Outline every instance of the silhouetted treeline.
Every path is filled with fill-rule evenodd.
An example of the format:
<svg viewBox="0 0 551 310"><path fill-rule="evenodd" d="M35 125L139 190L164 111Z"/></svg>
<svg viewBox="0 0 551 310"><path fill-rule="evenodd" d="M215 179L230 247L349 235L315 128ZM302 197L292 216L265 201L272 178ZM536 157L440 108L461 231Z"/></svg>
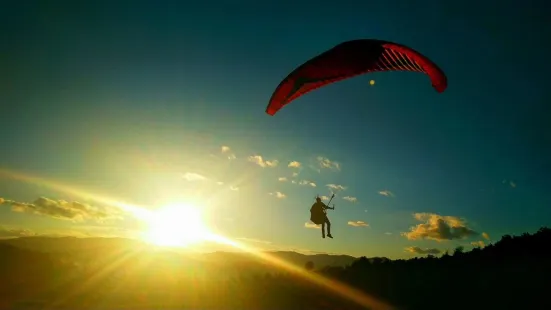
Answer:
<svg viewBox="0 0 551 310"><path fill-rule="evenodd" d="M87 256L66 252L44 253L14 246L18 242L0 243L0 307L38 309L44 306L52 308L81 309L97 308L104 309L176 309L361 309L358 305L337 296L297 275L272 267L266 270L266 265L256 260L238 260L239 254L232 254L233 260L228 260L221 253L207 257L164 251L155 251L139 245L110 240L108 244L118 246L83 248ZM304 272L314 272L350 285L402 309L551 309L551 303L547 297L551 287L551 254L547 248L551 241L551 229L543 228L536 233L513 237L507 235L494 244L466 251L461 247L439 257L431 256L406 260L391 260L384 258L360 258L345 266L327 266L317 269L312 257L301 266ZM100 245L99 240L91 241Z"/></svg>
<svg viewBox="0 0 551 310"><path fill-rule="evenodd" d="M440 258L430 255L424 258L417 258L406 260L368 259L362 257L346 268L332 267L321 270L324 274L347 282L358 288L383 298L404 309L551 309L551 303L548 297L551 291L551 251L547 248L551 243L551 229L543 228L533 235L527 233L514 237L505 234L500 241L482 248L477 247L466 253L463 247L459 247L451 254L446 252Z"/></svg>

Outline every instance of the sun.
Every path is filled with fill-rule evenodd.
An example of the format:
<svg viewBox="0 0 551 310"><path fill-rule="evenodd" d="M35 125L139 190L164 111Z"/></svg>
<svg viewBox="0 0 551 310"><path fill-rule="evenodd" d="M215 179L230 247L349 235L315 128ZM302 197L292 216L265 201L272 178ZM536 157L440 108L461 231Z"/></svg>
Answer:
<svg viewBox="0 0 551 310"><path fill-rule="evenodd" d="M144 239L150 243L161 246L181 247L185 247L202 241L208 239L210 233L203 220L202 215L199 209L193 205L181 203L168 205L153 213L148 220L149 228Z"/></svg>

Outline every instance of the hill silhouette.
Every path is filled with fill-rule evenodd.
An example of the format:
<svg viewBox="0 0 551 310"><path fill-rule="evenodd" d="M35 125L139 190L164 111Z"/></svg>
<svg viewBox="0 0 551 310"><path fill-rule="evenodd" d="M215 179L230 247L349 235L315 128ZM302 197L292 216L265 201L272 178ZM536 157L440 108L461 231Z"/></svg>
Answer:
<svg viewBox="0 0 551 310"><path fill-rule="evenodd" d="M551 254L546 247L551 241L551 229L541 228L537 233L518 236L504 236L494 244L466 251L460 247L439 257L433 256L403 260L363 257L356 259L344 256L308 255L291 252L274 252L270 254L301 267L301 272L280 269L244 253L229 253L219 252L197 255L164 250L154 250L140 242L116 238L23 238L0 241L0 309L44 308L89 309L149 309L153 308L224 309L360 309L364 307L307 280L309 274L344 283L391 305L396 309L551 309L551 303L547 297L548 283L551 273Z"/></svg>
<svg viewBox="0 0 551 310"><path fill-rule="evenodd" d="M23 237L19 238L0 240L0 244L8 244L18 248L41 252L45 253L70 255L72 257L82 257L89 258L99 253L107 253L124 249L131 250L141 249L144 251L151 251L151 247L143 242L131 239L121 238L103 238L99 237L89 238L63 237ZM318 267L333 266L345 266L350 264L358 258L346 255L340 255L318 254L308 255L291 251L265 251L271 255L297 266L303 266L306 262L311 261ZM179 254L184 259L192 259L215 263L231 265L234 264L261 263L258 259L245 252L225 252L189 253L182 251L173 251L168 250L160 250L173 255Z"/></svg>

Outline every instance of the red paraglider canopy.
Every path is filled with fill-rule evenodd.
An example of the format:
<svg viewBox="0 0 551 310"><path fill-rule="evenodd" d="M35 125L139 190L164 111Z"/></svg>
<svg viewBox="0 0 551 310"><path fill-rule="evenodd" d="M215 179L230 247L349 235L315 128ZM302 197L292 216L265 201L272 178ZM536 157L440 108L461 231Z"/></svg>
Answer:
<svg viewBox="0 0 551 310"><path fill-rule="evenodd" d="M372 39L363 39L344 42L321 54L309 60L290 73L278 86L274 92L266 109L266 113L273 116L284 106L299 97L311 91L332 83L365 73L383 71L411 71L424 73L428 75L436 91L443 92L447 86L447 78L442 70L430 60L418 52L406 46L391 42Z"/></svg>

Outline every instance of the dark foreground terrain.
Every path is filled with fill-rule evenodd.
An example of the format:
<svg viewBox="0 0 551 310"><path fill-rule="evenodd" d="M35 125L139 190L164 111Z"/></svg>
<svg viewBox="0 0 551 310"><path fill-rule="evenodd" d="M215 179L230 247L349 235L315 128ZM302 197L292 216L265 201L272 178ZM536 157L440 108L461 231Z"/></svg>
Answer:
<svg viewBox="0 0 551 310"><path fill-rule="evenodd" d="M225 309L362 309L359 305L309 281L299 273L283 270L243 254L229 253L215 253L207 255L191 255L162 250L156 250L132 241L121 239L108 239L40 238L7 239L0 242L0 308L5 309ZM432 256L407 260L390 260L383 258L353 258L345 256L307 256L290 252L280 252L271 254L299 266L304 274L316 274L345 283L392 305L398 309L551 309L551 251L547 248L551 243L551 229L543 228L536 233L513 237L505 236L495 244L465 252L460 248L439 258Z"/></svg>

